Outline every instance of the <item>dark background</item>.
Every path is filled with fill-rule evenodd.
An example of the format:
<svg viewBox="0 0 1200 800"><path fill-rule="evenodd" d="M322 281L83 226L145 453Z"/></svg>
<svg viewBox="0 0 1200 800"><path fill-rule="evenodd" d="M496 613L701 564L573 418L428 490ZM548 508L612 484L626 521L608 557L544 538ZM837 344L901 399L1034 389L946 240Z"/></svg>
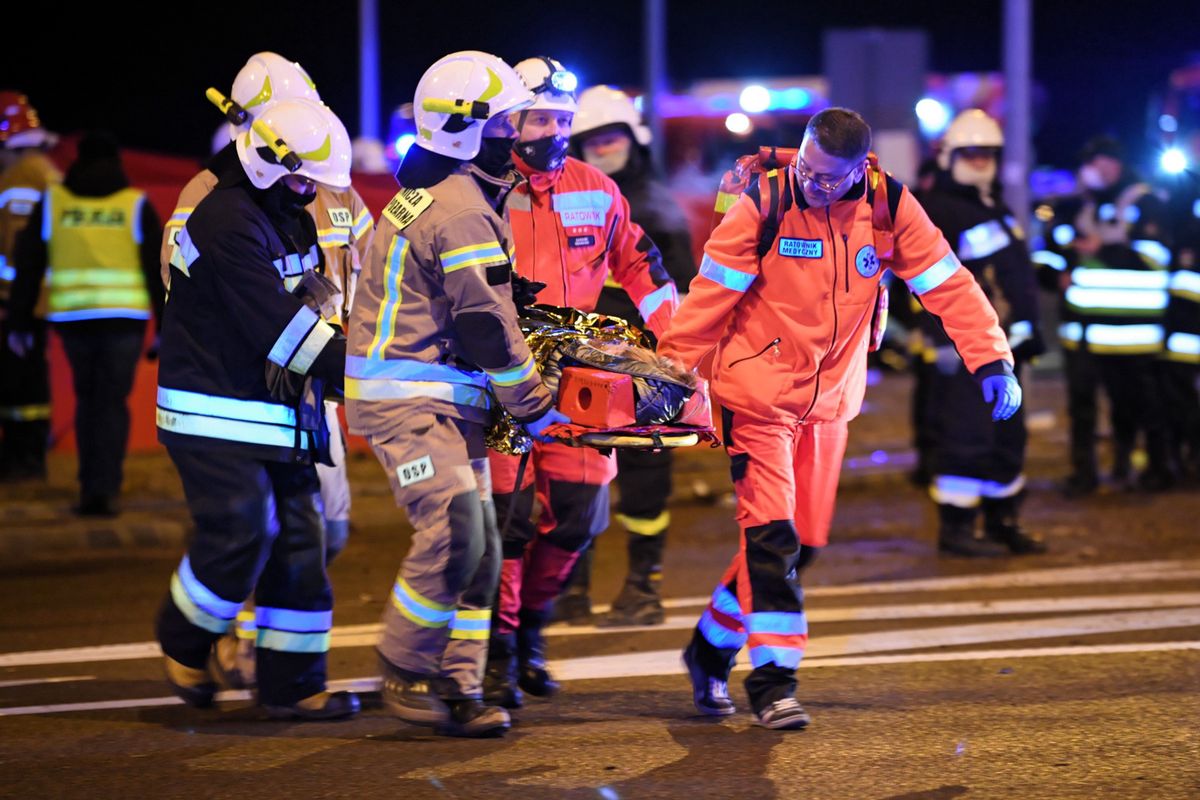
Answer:
<svg viewBox="0 0 1200 800"><path fill-rule="evenodd" d="M302 63L314 78L325 101L342 117L353 136L358 134L357 3L299 0L284 3L222 2L152 6L34 2L0 12L6 33L0 55L0 86L26 91L50 129L65 133L98 126L116 131L126 145L165 153L205 155L218 118L202 94L209 84L226 89L250 53L271 49ZM1037 84L1035 146L1039 162L1068 166L1083 139L1101 130L1121 136L1135 154L1147 152L1147 103L1152 93L1164 91L1169 70L1187 63L1200 48L1197 4L1156 0L1120 3L1035 1L1034 74ZM822 30L829 27L920 27L930 34L930 71L1002 70L1002 3L998 0L947 2L686 2L668 2L668 73L677 90L698 79L820 73ZM430 63L451 50L483 49L513 62L535 54L552 54L576 70L584 83L640 84L642 7L638 0L587 2L379 2L383 126L395 105L409 101L418 78Z"/></svg>

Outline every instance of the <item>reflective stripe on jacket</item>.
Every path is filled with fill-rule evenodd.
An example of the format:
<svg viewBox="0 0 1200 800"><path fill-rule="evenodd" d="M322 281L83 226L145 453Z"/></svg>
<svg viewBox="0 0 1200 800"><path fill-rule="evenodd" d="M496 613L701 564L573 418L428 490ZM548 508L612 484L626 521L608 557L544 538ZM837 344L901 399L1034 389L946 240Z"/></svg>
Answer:
<svg viewBox="0 0 1200 800"><path fill-rule="evenodd" d="M809 208L798 191L796 204L783 214L772 251L760 260L757 255L760 213L752 192L741 196L708 240L699 273L659 349L689 368L696 367L716 348L712 372L713 393L727 408L762 420L827 422L850 419L858 414L865 389L867 340L882 268L875 251L870 207L861 183L844 198L826 208ZM970 370L978 376L1007 371L1013 357L990 303L910 192L903 190L895 217L895 252L891 267L928 311L937 316Z"/></svg>
<svg viewBox="0 0 1200 800"><path fill-rule="evenodd" d="M639 225L631 220L629 205L613 181L596 168L569 156L561 169L548 173L535 172L514 156L519 170L530 180L517 186L506 201L505 214L512 228L516 251L515 269L523 277L547 284L538 297L539 302L593 312L609 274L628 293L652 332L661 336L679 304L677 289L662 264L661 253Z"/></svg>
<svg viewBox="0 0 1200 800"><path fill-rule="evenodd" d="M381 435L397 428L408 415L420 409L481 423L489 418L486 386L518 420L539 417L551 403L518 325L511 295L511 236L507 225L492 208L465 167L431 188L399 191L382 213L358 283L350 324L347 364L347 419L352 433Z"/></svg>

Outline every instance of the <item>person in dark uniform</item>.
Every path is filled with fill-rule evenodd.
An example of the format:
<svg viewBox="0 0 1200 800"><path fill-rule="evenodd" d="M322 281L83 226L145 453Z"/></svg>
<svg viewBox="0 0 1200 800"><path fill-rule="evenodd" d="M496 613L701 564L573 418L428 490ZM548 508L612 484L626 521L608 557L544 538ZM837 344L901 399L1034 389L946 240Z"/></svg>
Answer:
<svg viewBox="0 0 1200 800"><path fill-rule="evenodd" d="M933 355L922 420L932 428L929 491L939 510L938 547L942 553L972 557L1045 552L1045 544L1019 527L1018 510L1024 493L1025 425L1021 409L1007 420L996 423L943 328L928 314L918 315ZM1015 371L1045 349L1039 332L1035 276L1022 232L1000 196L998 168L1003 136L997 122L977 108L960 113L948 127L939 157L940 169L932 189L921 194L921 203L933 223L943 232L961 263L971 271L996 310L1016 360ZM975 527L981 509L984 521L982 532Z"/></svg>
<svg viewBox="0 0 1200 800"><path fill-rule="evenodd" d="M131 426L127 403L146 336L147 320L162 318L164 292L158 277L157 244L163 232L160 221L144 192L130 186L122 166L116 141L108 133L92 132L80 141L77 159L69 169L62 185L51 185L31 215L35 222L24 229L16 242L15 259L18 268L12 290L10 347L19 354L36 341L39 324L35 314L44 294L46 317L62 340L71 369L76 400L75 429L79 460L80 503L75 510L83 516L115 516L123 479L123 464Z"/></svg>
<svg viewBox="0 0 1200 800"><path fill-rule="evenodd" d="M1081 155L1080 181L1084 187L1081 195L1058 203L1048 226L1047 250L1033 256L1042 266L1042 283L1060 292L1061 320L1058 337L1064 352L1071 431L1071 472L1062 489L1069 497L1090 494L1100 485L1096 454L1097 389L1102 385L1110 401L1114 445L1112 477L1119 485L1157 491L1173 483L1168 451L1166 423L1156 365L1165 345L1164 321L1169 300L1169 228L1165 203L1123 163L1120 143L1106 136L1089 140ZM1143 437L1149 465L1136 479L1132 472L1132 456L1140 432Z"/></svg>
<svg viewBox="0 0 1200 800"><path fill-rule="evenodd" d="M274 717L326 720L356 714L360 705L354 693L326 691L326 660L332 624L332 593L325 570L325 534L315 461L329 458L322 402L324 387L343 388L346 341L289 287L295 278L301 292L321 259L315 225L304 208L314 200L316 180L340 189L349 184L350 145L344 130L326 106L297 98L278 103L259 117L293 152L277 152L255 131L236 140L243 176L226 175L198 205L176 237L177 249L171 260L171 294L164 320L156 418L160 437L179 472L196 529L157 619L157 636L164 653L168 684L190 706L212 705L220 670L209 666L216 649L250 593L255 593L258 699Z"/></svg>

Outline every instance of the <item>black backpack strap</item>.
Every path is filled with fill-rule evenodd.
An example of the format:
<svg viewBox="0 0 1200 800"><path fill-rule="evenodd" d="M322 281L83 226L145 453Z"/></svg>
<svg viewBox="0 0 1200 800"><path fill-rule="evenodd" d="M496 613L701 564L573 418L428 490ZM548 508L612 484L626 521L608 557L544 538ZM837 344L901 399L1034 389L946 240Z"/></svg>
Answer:
<svg viewBox="0 0 1200 800"><path fill-rule="evenodd" d="M758 182L759 190L758 200L762 219L757 254L760 259L766 256L772 249L777 236L782 215L791 204L791 195L789 183L786 179L786 169L778 169L760 174ZM762 193L765 184L767 204L764 208Z"/></svg>
<svg viewBox="0 0 1200 800"><path fill-rule="evenodd" d="M887 185L889 214L894 225L898 212L898 208L901 198L901 194L905 187L899 181L895 179L889 174L885 173Z"/></svg>

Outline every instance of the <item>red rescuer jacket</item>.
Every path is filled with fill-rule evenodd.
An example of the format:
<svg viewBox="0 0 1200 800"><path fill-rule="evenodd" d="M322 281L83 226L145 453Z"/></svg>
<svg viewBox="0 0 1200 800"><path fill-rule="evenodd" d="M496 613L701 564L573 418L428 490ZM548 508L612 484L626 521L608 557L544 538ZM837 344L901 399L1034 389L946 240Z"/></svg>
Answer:
<svg viewBox="0 0 1200 800"><path fill-rule="evenodd" d="M847 421L858 414L864 396L869 329L883 267L875 253L871 208L863 182L830 207L809 207L793 182L793 204L783 213L772 250L759 260L760 217L755 186L741 196L711 235L697 276L659 347L659 352L693 369L716 347L711 376L713 394L724 407L759 420L786 423ZM900 196L894 216L894 259L888 266L905 282L927 310L937 316L970 371L980 380L991 374L1011 373L1012 355L993 309L971 274L960 262L914 197L902 185L889 179L888 193Z"/></svg>
<svg viewBox="0 0 1200 800"><path fill-rule="evenodd" d="M631 297L653 334L661 336L679 303L676 287L662 264L661 254L640 226L631 220L629 205L613 181L597 169L569 156L560 169L547 173L534 171L514 154L515 165L528 180L518 185L506 200L505 213L512 230L516 256L514 268L521 276L547 285L538 295L538 302L593 312L609 272Z"/></svg>

